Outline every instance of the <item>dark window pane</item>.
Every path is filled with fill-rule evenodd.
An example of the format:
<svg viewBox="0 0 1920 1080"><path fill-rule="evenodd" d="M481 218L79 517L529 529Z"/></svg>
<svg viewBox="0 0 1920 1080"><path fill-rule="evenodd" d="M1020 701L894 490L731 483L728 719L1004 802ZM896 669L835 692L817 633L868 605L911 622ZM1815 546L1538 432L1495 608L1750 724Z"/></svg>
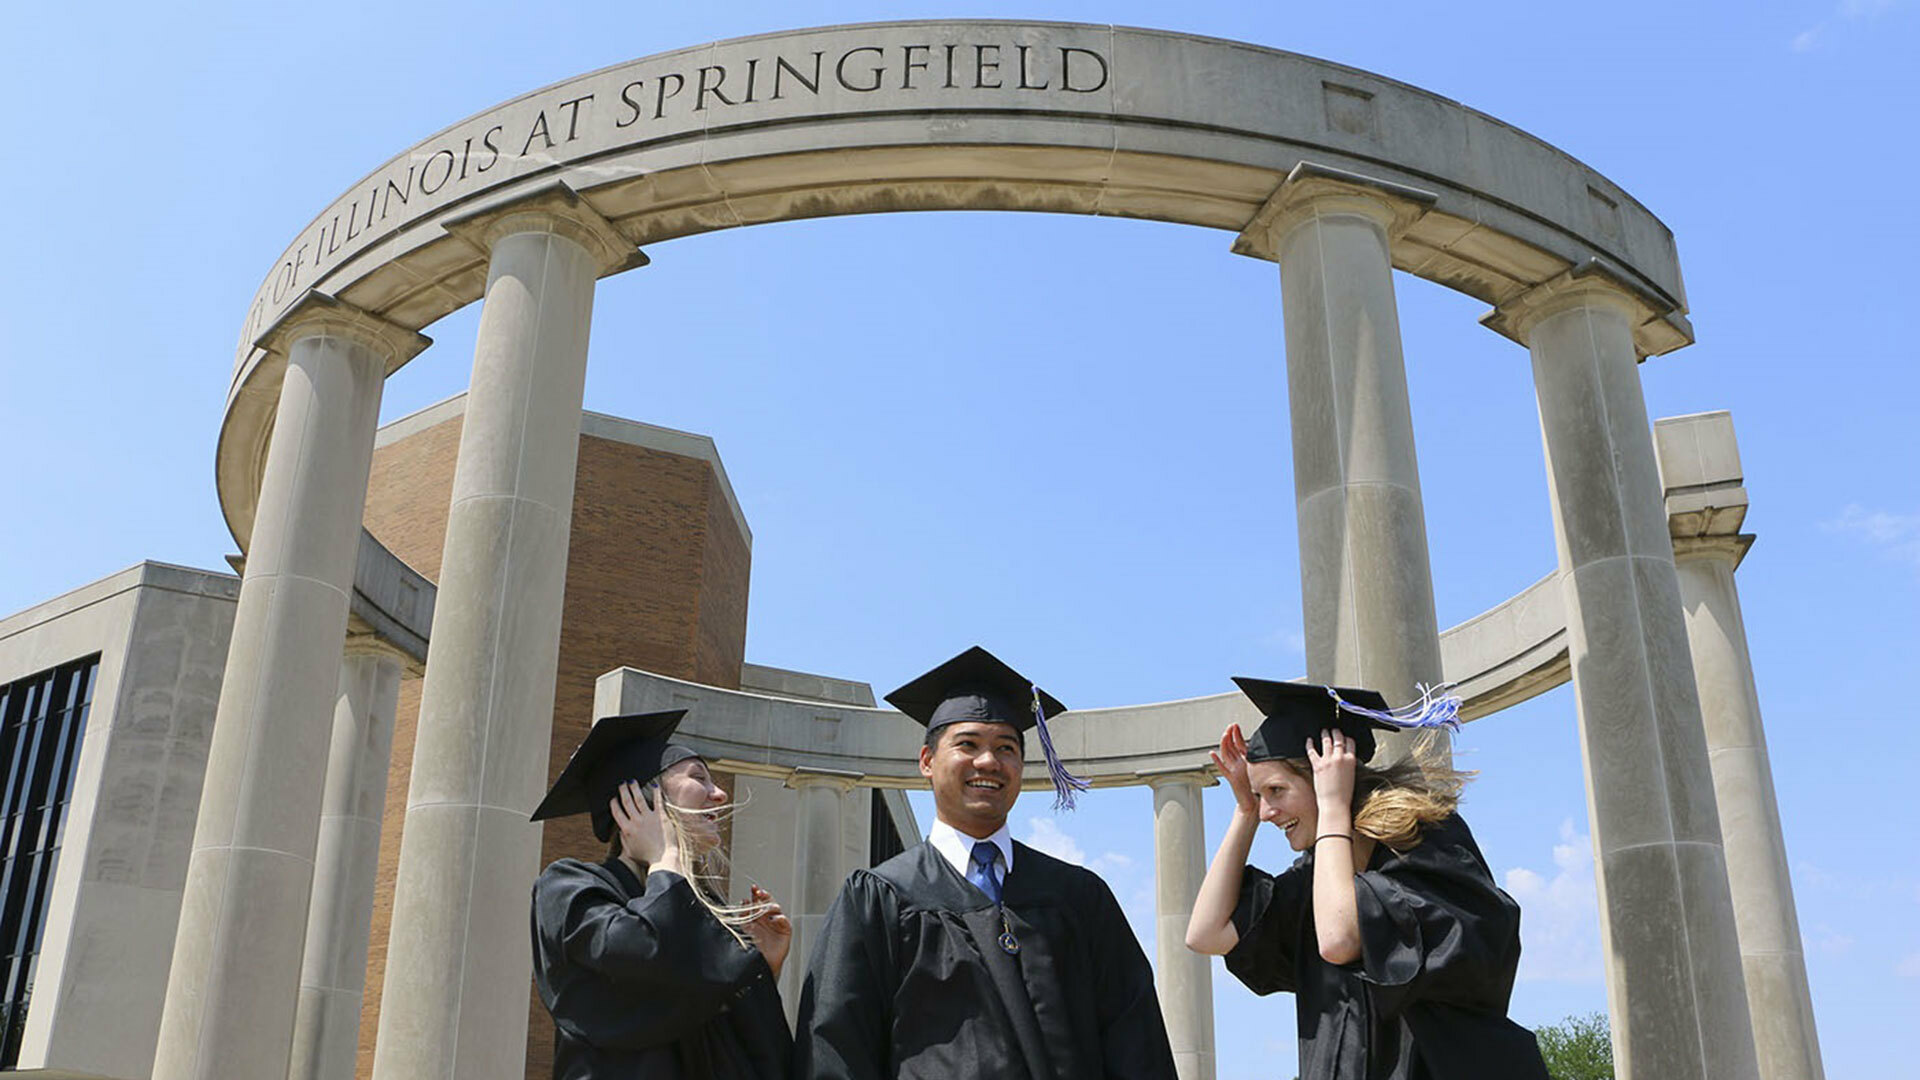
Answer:
<svg viewBox="0 0 1920 1080"><path fill-rule="evenodd" d="M0 687L0 874L0 1071L17 1064L31 991L39 940L51 891L74 768L87 719L99 658L95 655Z"/></svg>

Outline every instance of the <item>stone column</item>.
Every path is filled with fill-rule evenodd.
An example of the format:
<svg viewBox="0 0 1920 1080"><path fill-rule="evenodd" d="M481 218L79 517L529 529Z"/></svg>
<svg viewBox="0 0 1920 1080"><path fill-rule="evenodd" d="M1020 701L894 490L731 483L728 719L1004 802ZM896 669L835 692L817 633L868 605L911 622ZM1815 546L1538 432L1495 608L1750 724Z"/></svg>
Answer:
<svg viewBox="0 0 1920 1080"><path fill-rule="evenodd" d="M490 255L488 279L452 492L403 829L373 1071L376 1080L501 1080L523 1076L531 966L527 937L528 899L540 856L540 829L526 820L545 788L590 316L597 277L633 260L635 253L612 226L570 192L560 187L446 226Z"/></svg>
<svg viewBox="0 0 1920 1080"><path fill-rule="evenodd" d="M1277 258L1281 272L1308 677L1314 681L1379 690L1395 705L1417 697L1416 683L1438 683L1442 670L1421 492L1392 275L1390 239L1424 213L1434 196L1413 189L1304 163L1291 173L1247 228ZM1387 758L1404 754L1412 738L1396 736L1383 741Z"/></svg>
<svg viewBox="0 0 1920 1080"><path fill-rule="evenodd" d="M1733 911L1762 1080L1824 1080L1784 840L1734 574L1754 538L1740 532L1748 504L1730 415L1718 412L1660 420L1655 424L1667 510L1726 855Z"/></svg>
<svg viewBox="0 0 1920 1080"><path fill-rule="evenodd" d="M261 338L261 347L285 357L285 374L266 457L189 860L153 1075L164 1080L285 1077L289 1059L324 777L317 763L325 761L383 381L387 372L427 345L426 338L320 294L310 292Z"/></svg>
<svg viewBox="0 0 1920 1080"><path fill-rule="evenodd" d="M793 897L781 899L793 925L794 933L789 957L780 981L782 995L790 1023L796 1014L808 953L848 873L843 856L844 799L863 774L801 767L796 769L786 784L798 793L799 810L795 821Z"/></svg>
<svg viewBox="0 0 1920 1080"><path fill-rule="evenodd" d="M1621 1080L1753 1077L1757 1070L1712 780L1652 438L1637 370L1636 329L1656 320L1658 312L1602 270L1588 266L1537 287L1503 306L1495 323L1530 348L1545 447L1594 842L1616 1066Z"/></svg>
<svg viewBox="0 0 1920 1080"><path fill-rule="evenodd" d="M370 637L349 640L341 667L326 777L288 1080L352 1080L355 1071L382 820L402 667L400 655Z"/></svg>
<svg viewBox="0 0 1920 1080"><path fill-rule="evenodd" d="M1185 932L1207 863L1202 788L1218 783L1207 771L1173 771L1142 775L1153 790L1156 888L1157 989L1180 1080L1212 1080L1215 1075L1214 1033L1210 959L1185 947Z"/></svg>

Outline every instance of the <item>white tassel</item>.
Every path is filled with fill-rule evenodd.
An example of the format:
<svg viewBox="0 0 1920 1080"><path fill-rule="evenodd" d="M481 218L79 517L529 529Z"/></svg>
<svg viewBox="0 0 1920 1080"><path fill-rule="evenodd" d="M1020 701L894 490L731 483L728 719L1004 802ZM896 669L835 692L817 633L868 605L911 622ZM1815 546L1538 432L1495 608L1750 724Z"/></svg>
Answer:
<svg viewBox="0 0 1920 1080"><path fill-rule="evenodd" d="M1332 688L1327 689L1339 708L1353 714L1377 720L1401 729L1421 729L1444 728L1457 733L1460 728L1459 714L1463 699L1451 692L1457 684L1443 683L1432 687L1422 684L1415 684L1421 696L1407 705L1383 711L1356 705L1345 700Z"/></svg>

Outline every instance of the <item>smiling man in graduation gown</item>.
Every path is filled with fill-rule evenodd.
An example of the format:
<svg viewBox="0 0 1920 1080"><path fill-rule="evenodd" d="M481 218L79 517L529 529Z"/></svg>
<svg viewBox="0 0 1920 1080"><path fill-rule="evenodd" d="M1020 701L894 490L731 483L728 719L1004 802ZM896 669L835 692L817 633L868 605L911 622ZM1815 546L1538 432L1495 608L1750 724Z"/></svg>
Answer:
<svg viewBox="0 0 1920 1080"><path fill-rule="evenodd" d="M1020 789L1025 730L1038 727L1058 792L1065 803L1085 784L1068 776L1053 753L1044 721L1065 707L982 648L975 647L888 695L887 701L929 729L919 763L933 790L937 816L927 841L846 882L813 950L799 1008L794 1077L815 1080L953 1080L1081 1080L1176 1076L1150 967L1116 900L1099 876L1011 840L1006 818Z"/></svg>

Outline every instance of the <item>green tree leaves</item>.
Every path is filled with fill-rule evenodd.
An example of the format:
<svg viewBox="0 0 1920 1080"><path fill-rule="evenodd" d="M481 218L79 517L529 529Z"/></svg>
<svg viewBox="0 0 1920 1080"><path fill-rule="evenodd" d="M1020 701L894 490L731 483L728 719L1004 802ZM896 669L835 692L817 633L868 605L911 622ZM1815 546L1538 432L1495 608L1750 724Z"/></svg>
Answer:
<svg viewBox="0 0 1920 1080"><path fill-rule="evenodd" d="M1602 1012L1568 1017L1558 1024L1543 1026L1536 1033L1540 1050L1553 1080L1613 1080L1614 1074L1612 1049L1607 1017Z"/></svg>

